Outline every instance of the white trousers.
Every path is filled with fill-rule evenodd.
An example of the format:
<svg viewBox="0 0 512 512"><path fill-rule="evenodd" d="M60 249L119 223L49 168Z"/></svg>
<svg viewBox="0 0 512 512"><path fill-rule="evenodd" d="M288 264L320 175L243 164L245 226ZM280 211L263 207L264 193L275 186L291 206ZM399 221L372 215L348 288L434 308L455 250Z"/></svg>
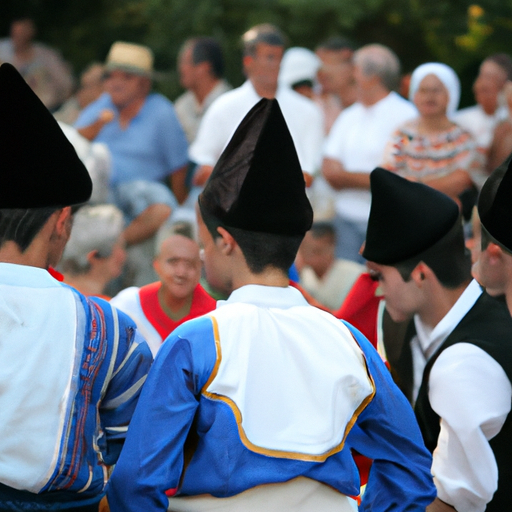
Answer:
<svg viewBox="0 0 512 512"><path fill-rule="evenodd" d="M216 498L210 495L170 498L168 512L290 512L357 512L357 502L322 483L301 476L285 483L263 485L253 488L234 496L226 498Z"/></svg>

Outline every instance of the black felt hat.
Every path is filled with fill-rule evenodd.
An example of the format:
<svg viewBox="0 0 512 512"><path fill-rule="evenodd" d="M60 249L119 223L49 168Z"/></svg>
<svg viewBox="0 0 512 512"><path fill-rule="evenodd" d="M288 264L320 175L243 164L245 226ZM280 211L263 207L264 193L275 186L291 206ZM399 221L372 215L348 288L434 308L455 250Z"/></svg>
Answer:
<svg viewBox="0 0 512 512"><path fill-rule="evenodd" d="M1 64L0 72L0 208L12 209L17 208L59 207L85 203L92 193L92 183L88 172L77 155L75 150L60 128L57 122L14 67L9 64Z"/></svg>
<svg viewBox="0 0 512 512"><path fill-rule="evenodd" d="M201 211L215 217L226 226L250 231L286 235L303 235L312 226L313 212L305 190L305 182L294 144L277 100L262 99L250 110L237 129L218 161L199 199Z"/></svg>
<svg viewBox="0 0 512 512"><path fill-rule="evenodd" d="M495 169L486 181L480 193L478 204L478 211L481 223L491 236L508 250L512 252L512 231L511 227L512 219L512 155L510 155L499 167Z"/></svg>
<svg viewBox="0 0 512 512"><path fill-rule="evenodd" d="M412 182L384 169L377 168L370 175L372 199L363 257L378 264L393 265L407 260L421 254L443 238L459 221L459 209L456 203L446 195L424 184Z"/></svg>

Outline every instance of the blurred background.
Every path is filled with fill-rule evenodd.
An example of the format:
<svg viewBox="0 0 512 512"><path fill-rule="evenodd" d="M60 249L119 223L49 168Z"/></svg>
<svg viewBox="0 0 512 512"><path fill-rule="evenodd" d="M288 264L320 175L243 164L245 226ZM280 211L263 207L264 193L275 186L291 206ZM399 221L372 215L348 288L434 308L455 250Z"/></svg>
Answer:
<svg viewBox="0 0 512 512"><path fill-rule="evenodd" d="M240 35L256 23L270 22L279 26L288 36L290 46L303 46L313 49L317 44L331 36L340 35L347 37L358 45L374 42L382 43L392 48L401 59L404 75L424 61L442 61L453 67L458 73L462 83L461 108L474 103L471 88L480 63L486 56L496 52L509 52L512 39L512 0L482 0L477 4L462 0L98 0L76 1L48 0L1 0L0 5L0 37L8 37L11 19L27 16L34 20L38 30L36 39L56 48L71 66L76 78L91 61L103 61L113 41L124 40L149 45L155 53L155 67L163 73L155 88L173 100L182 92L176 70L177 53L182 42L189 37L199 35L212 35L221 42L225 52L228 79L234 87L242 84Z"/></svg>

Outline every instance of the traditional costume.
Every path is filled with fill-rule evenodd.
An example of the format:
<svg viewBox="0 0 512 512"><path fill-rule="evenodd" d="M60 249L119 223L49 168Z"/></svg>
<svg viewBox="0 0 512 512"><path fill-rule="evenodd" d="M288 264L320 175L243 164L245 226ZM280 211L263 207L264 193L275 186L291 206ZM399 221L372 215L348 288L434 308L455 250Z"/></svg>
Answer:
<svg viewBox="0 0 512 512"><path fill-rule="evenodd" d="M178 326L187 321L200 316L213 310L216 306L216 302L204 289L201 285L197 284L193 292L191 307L189 313L179 320L174 320L167 315L160 304L158 293L162 285L160 281L140 287L130 287L122 291L111 300L111 304L127 314L134 320L139 331L145 339L154 355L158 352L162 343Z"/></svg>
<svg viewBox="0 0 512 512"><path fill-rule="evenodd" d="M392 367L404 392L415 406L415 411L427 448L434 453L432 469L439 498L457 510L475 512L509 510L512 506L512 496L508 490L512 468L512 453L507 440L511 436L512 370L512 321L504 303L490 298L473 279L443 318L433 327L424 323L416 314L409 324L397 364ZM457 204L447 196L423 184L411 182L382 169L376 169L371 175L372 203L364 255L369 261L390 266L412 262L410 266L423 260L428 265L435 254L438 259L447 252L464 254L465 249L462 225ZM453 272L448 267L436 271ZM385 344L391 341L384 333Z"/></svg>
<svg viewBox="0 0 512 512"><path fill-rule="evenodd" d="M13 263L0 262L0 493L0 511L31 511L62 510L90 512L98 509L107 477L107 466L115 463L123 444L129 422L151 362L149 349L129 318L100 299L90 299L55 279L46 269ZM85 202L91 196L92 184L87 171L53 117L10 64L0 66L0 145L3 171L0 178L0 245L5 242L7 209L23 209L29 217L35 208L60 208ZM20 222L19 230L26 226Z"/></svg>
<svg viewBox="0 0 512 512"><path fill-rule="evenodd" d="M174 331L160 349L130 427L129 439L108 486L108 501L112 511L200 510L297 511L352 511L356 505L350 497L359 495L359 476L351 452L352 448L374 459L362 510L423 510L436 496L430 474L430 461L409 405L394 384L378 353L358 331L324 311L310 306L299 292L292 288L249 284L238 288L210 314L186 323ZM312 210L305 193L305 184L293 143L276 100L262 100L247 115L219 160L198 202L205 224L215 218L228 230L235 229L278 236L303 236L312 223Z"/></svg>

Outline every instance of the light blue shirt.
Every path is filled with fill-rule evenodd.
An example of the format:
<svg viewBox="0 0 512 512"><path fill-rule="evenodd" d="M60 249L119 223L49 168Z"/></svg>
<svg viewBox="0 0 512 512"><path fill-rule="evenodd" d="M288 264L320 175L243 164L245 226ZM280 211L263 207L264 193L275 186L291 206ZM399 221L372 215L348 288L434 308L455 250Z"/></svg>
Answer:
<svg viewBox="0 0 512 512"><path fill-rule="evenodd" d="M121 127L117 113L117 109L113 104L109 95L105 92L101 97L85 108L74 125L79 129L89 125L97 120L101 111L105 109L110 109L116 113L114 120L104 126L94 141L105 143L110 149L112 156L112 165L111 184L117 184L137 180L161 181L188 162L188 144L183 130L176 115L172 103L161 94L151 93L146 99L140 110L125 129Z"/></svg>

